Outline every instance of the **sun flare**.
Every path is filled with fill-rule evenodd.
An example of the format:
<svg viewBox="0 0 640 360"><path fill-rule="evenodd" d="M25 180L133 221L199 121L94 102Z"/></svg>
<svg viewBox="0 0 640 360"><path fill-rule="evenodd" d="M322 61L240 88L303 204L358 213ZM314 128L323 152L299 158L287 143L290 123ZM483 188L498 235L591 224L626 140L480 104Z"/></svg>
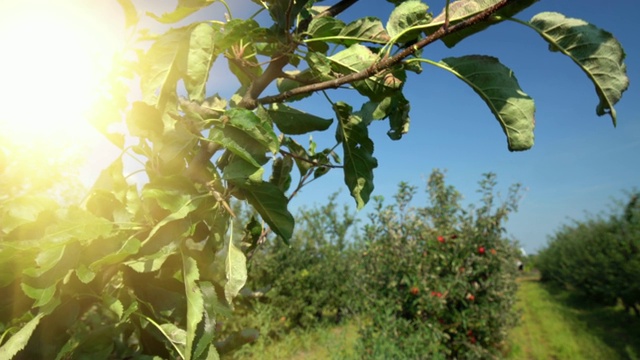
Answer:
<svg viewBox="0 0 640 360"><path fill-rule="evenodd" d="M17 0L0 4L0 42L3 54L0 59L0 129L2 133L42 142L56 142L85 141L96 134L87 121L87 116L103 90L113 55L121 43L117 29L122 28L120 14L114 8L106 8L103 2L90 2L79 0Z"/></svg>

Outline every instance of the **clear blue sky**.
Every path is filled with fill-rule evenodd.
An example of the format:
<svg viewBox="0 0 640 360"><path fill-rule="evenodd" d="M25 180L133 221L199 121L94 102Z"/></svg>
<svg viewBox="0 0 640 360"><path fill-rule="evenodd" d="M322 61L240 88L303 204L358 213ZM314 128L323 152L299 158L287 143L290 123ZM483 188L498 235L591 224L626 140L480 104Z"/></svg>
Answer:
<svg viewBox="0 0 640 360"><path fill-rule="evenodd" d="M572 219L583 219L586 212L596 214L607 210L612 201L640 184L640 105L637 84L640 78L640 42L637 38L636 17L640 12L640 2L629 0L614 1L590 0L576 2L547 0L539 2L517 17L526 21L541 11L558 11L570 17L581 18L613 33L623 45L627 54L626 60L631 86L617 106L618 126L614 129L609 116L599 117L594 113L598 101L594 88L584 73L567 58L557 53L551 53L536 33L518 24L506 22L465 40L450 50L439 42L425 49L424 56L437 61L444 57L471 54L484 54L498 57L502 63L514 70L521 87L536 100L536 145L529 151L512 153L507 150L506 140L499 125L481 99L468 87L449 73L426 65L423 74L409 77L404 93L411 102L411 130L401 141L391 141L387 136L388 124L384 122L371 124L370 134L376 145L375 153L380 165L375 171L375 195L384 195L388 200L394 194L400 181L405 181L424 189L425 179L433 168L446 169L448 182L462 192L467 202L476 202L477 183L482 173L493 172L498 175L499 189L505 194L510 184L520 182L528 189L520 204L519 212L511 216L507 226L508 234L519 241L528 252L534 252L545 245L547 236ZM339 171L333 171L308 187L293 201L293 207L324 202L329 194L343 188L339 200L353 204ZM383 0L362 0L341 17L345 21L364 16L377 16L386 24L392 5ZM226 66L220 59L215 65L208 91L228 95L234 91L236 86L226 73ZM304 102L295 103L295 107L326 117L334 117L330 107L322 97L315 96ZM333 101L350 101L357 109L364 99L342 91L330 93ZM333 145L333 130L313 137L320 147ZM235 16L240 17L245 10L240 8L247 1L229 1ZM202 15L222 18L223 6L215 5ZM438 14L445 4L445 0L427 1L433 13ZM421 191L414 204L419 205L425 198ZM321 4L331 5L335 1L327 1ZM372 209L367 205L362 214Z"/></svg>

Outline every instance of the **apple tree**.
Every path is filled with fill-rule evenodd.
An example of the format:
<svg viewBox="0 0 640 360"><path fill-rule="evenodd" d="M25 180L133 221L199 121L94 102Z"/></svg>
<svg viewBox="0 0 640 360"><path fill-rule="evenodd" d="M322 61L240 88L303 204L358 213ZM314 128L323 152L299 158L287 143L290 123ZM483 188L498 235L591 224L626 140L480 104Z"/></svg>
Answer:
<svg viewBox="0 0 640 360"><path fill-rule="evenodd" d="M142 15L131 0L118 0L126 14L126 24L138 37L130 55L113 71L111 95L95 115L94 125L122 150L122 155L103 171L83 202L63 207L36 195L0 199L0 358L153 358L214 359L255 338L255 331L242 331L223 339L216 337L216 321L230 312L231 303L246 282L246 256L272 233L286 242L292 235L295 221L288 208L289 199L302 187L330 171L342 171L346 187L360 209L368 202L374 188L375 153L367 128L375 119L388 121L390 139L399 140L409 130L410 104L402 91L409 72L418 73L428 64L451 73L471 87L484 101L505 134L509 151L527 150L533 145L534 101L519 85L512 71L493 56L476 54L438 59L424 58L422 49L439 40L450 48L476 33L512 20L536 33L553 51L569 57L592 80L598 99L596 114L609 116L616 124L615 106L628 86L623 49L611 34L589 23L557 13L543 12L526 21L516 17L520 11L533 5L536 0L450 0L442 11L432 13L427 3L419 0L387 0L395 6L386 20L365 16L347 23L340 19L358 0L338 0L327 6L315 0L244 0L245 7L255 7L256 16L235 18L224 0L178 0L174 12L147 15L168 27L157 35L136 27ZM260 215L247 223L242 236L228 236L234 216L230 199L246 202ZM228 98L218 95L220 83L208 77L214 63L223 61L241 86ZM328 119L304 111L312 93L323 93L336 116ZM183 25L185 17L210 7L227 13L224 21L205 20ZM302 146L299 137L329 131L336 134L332 143ZM359 104L331 99L331 89L349 88L363 97ZM126 159L137 159L145 181L132 183ZM127 90L141 94L132 102Z"/></svg>

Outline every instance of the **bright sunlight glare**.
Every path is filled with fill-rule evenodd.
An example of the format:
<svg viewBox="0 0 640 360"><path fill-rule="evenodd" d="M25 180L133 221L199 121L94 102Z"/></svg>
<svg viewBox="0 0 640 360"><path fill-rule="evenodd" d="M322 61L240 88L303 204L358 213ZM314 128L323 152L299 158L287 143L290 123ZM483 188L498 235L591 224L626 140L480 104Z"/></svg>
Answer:
<svg viewBox="0 0 640 360"><path fill-rule="evenodd" d="M103 2L76 0L1 0L0 5L0 42L3 54L0 60L0 130L4 134L46 144L58 144L84 142L95 136L96 132L87 121L87 116L103 90L113 56L121 43L117 29L122 28L117 9L106 8Z"/></svg>

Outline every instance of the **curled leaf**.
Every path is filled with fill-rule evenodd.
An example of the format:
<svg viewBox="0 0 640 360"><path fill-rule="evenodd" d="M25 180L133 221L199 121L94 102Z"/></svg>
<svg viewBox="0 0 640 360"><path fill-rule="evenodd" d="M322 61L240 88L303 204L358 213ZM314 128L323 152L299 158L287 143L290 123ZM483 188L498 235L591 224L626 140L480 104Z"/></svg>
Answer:
<svg viewBox="0 0 640 360"><path fill-rule="evenodd" d="M486 103L500 124L507 137L509 151L517 151L526 150L532 147L534 142L533 130L535 123L534 117L535 107L533 99L523 92L511 70L499 62L496 58L488 56L472 55L456 58L445 58L437 65L451 72L470 86Z"/></svg>
<svg viewBox="0 0 640 360"><path fill-rule="evenodd" d="M625 54L619 42L608 32L598 28L580 19L568 18L561 14L552 12L544 12L532 17L530 24L548 43L550 51L558 51L569 57L584 71L594 84L600 101L596 108L596 115L600 116L609 113L615 126L617 121L616 112L613 106L621 99L623 92L627 90L629 83L624 62Z"/></svg>

